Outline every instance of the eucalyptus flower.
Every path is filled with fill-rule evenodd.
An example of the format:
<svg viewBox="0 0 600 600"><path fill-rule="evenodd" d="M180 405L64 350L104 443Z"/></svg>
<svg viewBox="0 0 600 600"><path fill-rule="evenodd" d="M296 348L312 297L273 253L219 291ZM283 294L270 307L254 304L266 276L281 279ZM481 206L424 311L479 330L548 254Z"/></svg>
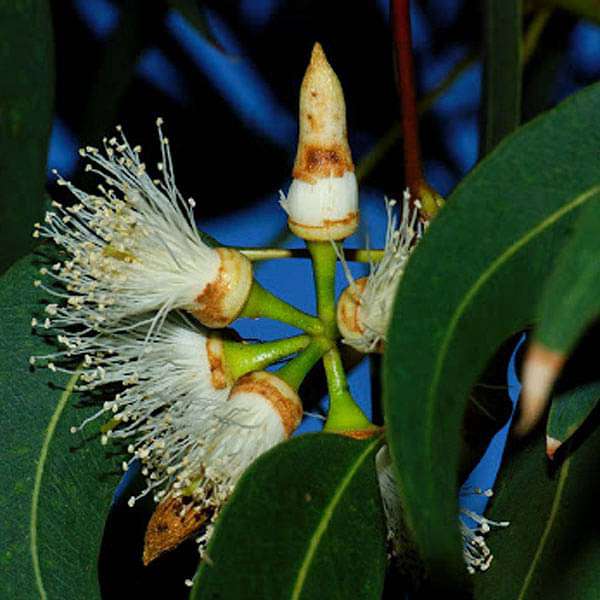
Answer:
<svg viewBox="0 0 600 600"><path fill-rule="evenodd" d="M385 199L387 218L387 224L383 257L378 263L371 264L370 275L354 280L342 256L341 257L349 285L340 296L337 307L337 323L344 342L362 352L382 352L391 318L393 303L397 289L413 249L423 233L423 226L418 220L418 200L411 209L409 190L404 191L399 221L395 214L396 201Z"/></svg>
<svg viewBox="0 0 600 600"><path fill-rule="evenodd" d="M65 349L48 355L32 357L31 364L44 364L52 370L78 374L77 390L89 392L101 389L104 397L111 395L97 411L71 430L74 434L96 419L106 418L101 439L104 445L111 439L125 443L131 458L122 464L125 471L136 458L141 461L148 484L141 497L154 489L157 500L178 480L190 448L196 442L198 423L210 420L227 399L233 383L225 364L222 340L218 335L190 322L186 317L170 314L152 340L147 340L153 317L129 318L122 320L120 330L104 334L58 333L58 341Z"/></svg>
<svg viewBox="0 0 600 600"><path fill-rule="evenodd" d="M103 140L104 152L89 146L79 152L91 161L84 169L102 179L95 193L84 192L59 176L57 184L67 187L78 201L70 207L54 201L42 224L36 223L33 236L51 239L63 252L59 261L40 271L51 283L36 280L35 285L41 286L64 303L53 308L57 320L64 324L103 330L109 329L126 317L154 311L154 326L158 326L171 309L186 309L208 327L224 327L236 318L246 302L252 283L252 264L240 253L232 249L210 247L195 228L193 213L194 199L184 200L176 186L169 141L162 133L162 119L157 119L161 156L158 168L162 175L161 179L152 179L140 157L141 147L131 147L120 126L117 127L118 136Z"/></svg>
<svg viewBox="0 0 600 600"><path fill-rule="evenodd" d="M256 371L241 377L232 388L228 399L208 415L199 414L193 409L185 416L186 428L181 432L186 442L178 442L177 436L172 440L165 440L167 449L170 443L179 444L181 451L177 455L178 466L176 480L167 492L157 495L161 502L148 525L144 553L144 563L148 563L203 527L203 531L196 539L202 557L216 520L239 479L250 465L263 453L290 437L299 424L303 414L301 401L295 390L275 374L264 371Z"/></svg>
<svg viewBox="0 0 600 600"><path fill-rule="evenodd" d="M493 527L506 527L510 523L493 521L481 515L465 508L461 508L458 523L463 545L463 557L468 573L473 574L477 571L485 571L490 567L493 557L484 537ZM404 529L401 504L398 495L394 473L388 446L384 445L378 452L376 456L376 469L379 485L388 531L388 538L394 554L398 552L398 540L402 539ZM472 493L489 497L493 494L491 490L481 490L476 487L472 490L464 491L461 494ZM470 519L473 525L469 525L466 519Z"/></svg>
<svg viewBox="0 0 600 600"><path fill-rule="evenodd" d="M342 87L327 59L320 44L315 43L310 62L301 86L299 120L299 141L293 171L293 180L287 195L281 194L281 205L287 213L290 230L303 239L313 241L339 240L348 237L357 229L359 217L358 202L358 187L347 137L346 110Z"/></svg>

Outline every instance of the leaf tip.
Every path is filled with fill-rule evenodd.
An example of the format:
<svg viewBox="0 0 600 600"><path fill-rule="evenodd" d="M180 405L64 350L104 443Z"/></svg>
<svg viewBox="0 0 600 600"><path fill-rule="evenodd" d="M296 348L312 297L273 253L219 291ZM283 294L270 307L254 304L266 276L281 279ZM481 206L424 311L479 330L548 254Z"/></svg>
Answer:
<svg viewBox="0 0 600 600"><path fill-rule="evenodd" d="M546 436L546 454L549 459L553 460L555 454L558 449L562 444L562 442L550 436Z"/></svg>
<svg viewBox="0 0 600 600"><path fill-rule="evenodd" d="M518 436L523 436L530 432L538 421L546 406L554 383L566 359L564 354L550 350L538 342L534 342L529 350L524 362L523 373L523 381L520 402L520 415L513 432Z"/></svg>

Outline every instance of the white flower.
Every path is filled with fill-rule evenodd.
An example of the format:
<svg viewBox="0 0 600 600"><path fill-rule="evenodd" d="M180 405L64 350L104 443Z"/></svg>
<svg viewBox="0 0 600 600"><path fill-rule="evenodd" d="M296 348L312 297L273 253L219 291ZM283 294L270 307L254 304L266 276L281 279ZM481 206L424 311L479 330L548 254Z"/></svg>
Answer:
<svg viewBox="0 0 600 600"><path fill-rule="evenodd" d="M137 458L143 462L148 484L142 495L159 488L156 497L161 497L177 480L186 463L189 450L196 442L200 422L213 422L215 415L226 401L232 385L223 363L222 340L215 334L207 335L207 331L172 313L149 342L148 332L153 317L128 318L123 320L119 331L108 334L58 334L58 340L67 349L50 355L34 357L33 362L43 361L53 370L80 373L76 389L87 392L101 387L103 392L116 394L109 400L105 401L100 409L71 431L76 432L92 421L104 416L110 420L103 427L102 443L112 439L125 442L132 457L124 465L125 470ZM70 368L70 363L81 362L80 368Z"/></svg>
<svg viewBox="0 0 600 600"><path fill-rule="evenodd" d="M290 437L302 419L302 405L297 393L285 382L272 373L257 371L244 376L236 382L226 402L221 403L209 416L203 414L200 404L193 404L181 423L186 442L182 448L180 464L174 484L166 494L160 494L157 499L164 499L149 523L143 560L148 563L161 553L170 549L203 526L203 533L196 539L202 557L213 529L213 525L241 476L256 459L272 447ZM168 528L175 532L166 536L160 533Z"/></svg>
<svg viewBox="0 0 600 600"><path fill-rule="evenodd" d="M458 523L463 543L463 557L468 573L473 574L477 571L487 571L492 561L493 555L488 547L484 537L492 527L506 527L510 523L492 521L468 509L461 508ZM402 509L398 495L391 459L387 444L378 451L376 458L376 468L382 501L388 529L388 538L392 545L393 552L397 552L394 545L403 535ZM491 490L481 490L476 488L469 492L461 492L462 494L473 493L490 497L492 494ZM473 526L468 525L465 517L473 522Z"/></svg>
<svg viewBox="0 0 600 600"><path fill-rule="evenodd" d="M386 338L397 289L412 251L423 233L423 227L418 220L419 203L415 201L415 208L410 208L410 193L405 189L399 222L393 211L397 201L385 199L388 222L386 232L384 253L380 262L371 265L369 277L354 280L342 256L340 256L349 284L338 300L337 315L338 326L344 342L363 352L381 351Z"/></svg>
<svg viewBox="0 0 600 600"><path fill-rule="evenodd" d="M291 231L303 239L317 241L338 240L346 238L356 230L359 218L358 201L358 187L347 137L346 110L342 87L335 73L328 62L321 46L317 43L313 48L311 59L302 83L300 95L299 134L298 147L293 172L293 179L287 197L282 193L280 203L288 215L288 223Z"/></svg>
<svg viewBox="0 0 600 600"><path fill-rule="evenodd" d="M66 302L56 309L56 316L62 323L105 330L126 317L157 310L154 319L157 326L171 309L186 308L208 327L222 327L239 315L248 295L252 281L251 264L235 250L209 247L201 238L194 224L192 199L184 200L176 187L168 139L163 135L159 118L157 119L162 159L158 166L162 179L151 179L140 157L141 147L132 148L118 126L118 136L104 141L104 154L90 146L79 152L92 161L85 168L103 179L96 194L88 194L59 176L58 183L67 187L77 199L76 205L64 207L53 201L54 211L47 212L44 224L36 224L33 236L49 238L69 254L67 258L42 271L54 284L44 288ZM228 283L231 290L226 294L221 293Z"/></svg>

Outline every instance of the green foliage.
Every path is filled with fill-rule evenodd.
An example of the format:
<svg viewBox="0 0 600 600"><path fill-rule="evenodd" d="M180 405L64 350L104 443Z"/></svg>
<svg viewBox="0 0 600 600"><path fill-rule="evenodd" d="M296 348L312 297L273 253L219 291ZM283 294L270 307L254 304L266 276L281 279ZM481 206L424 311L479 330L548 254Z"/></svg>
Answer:
<svg viewBox="0 0 600 600"><path fill-rule="evenodd" d="M600 312L600 199L596 199L586 207L575 225L574 233L561 253L555 270L545 286L539 308L539 324L534 338L552 350L567 354L572 350L578 339Z"/></svg>
<svg viewBox="0 0 600 600"><path fill-rule="evenodd" d="M581 426L589 416L597 405L600 398L600 381L595 383L583 385L553 398L546 428L547 437L562 444L570 438Z"/></svg>
<svg viewBox="0 0 600 600"><path fill-rule="evenodd" d="M32 224L41 217L46 170L46 155L50 133L54 91L54 55L52 25L48 1L23 0L19 2L0 2L0 253L0 274L15 260L28 252L32 245Z"/></svg>
<svg viewBox="0 0 600 600"><path fill-rule="evenodd" d="M522 41L522 0L486 0L483 8L484 26L484 79L483 90L484 94L482 132L481 141L482 155L486 155L507 135L516 129L520 123L521 113Z"/></svg>
<svg viewBox="0 0 600 600"><path fill-rule="evenodd" d="M593 85L511 135L459 185L417 249L407 269L396 301L388 348L384 358L384 398L390 448L395 462L407 525L434 584L446 588L465 586L459 536L455 525L458 457L460 450L459 430L470 388L502 341L531 322L540 291L581 207L600 196L599 173L596 157L600 134L596 116L600 107L600 85Z"/></svg>
<svg viewBox="0 0 600 600"><path fill-rule="evenodd" d="M564 461L552 465L545 456L543 432L531 439L524 448L516 449L506 457L489 518L511 521L509 527L490 534L488 543L495 556L492 566L488 572L474 577L476 598L492 600L530 600L542 598L549 600L572 598L587 600L598 598L600 587L600 533L597 516L597 499L600 492L600 480L597 475L598 456L600 451L600 428L586 436L570 449Z"/></svg>
<svg viewBox="0 0 600 600"><path fill-rule="evenodd" d="M78 424L93 413L93 409L75 406L77 401L72 392L74 380L63 374L54 374L46 369L31 369L28 357L52 352L52 347L41 337L32 335L30 327L31 316L42 313L47 293L32 285L39 267L39 259L30 255L20 260L0 280L0 302L3 310L0 321L0 378L3 390L0 419L3 424L3 451L0 474L3 485L0 494L0 510L3 520L0 537L0 596L14 600L37 598L72 600L99 598L96 565L104 523L119 475L115 459L109 458L100 445L97 428L92 425L84 430L85 434L70 434L70 427Z"/></svg>
<svg viewBox="0 0 600 600"><path fill-rule="evenodd" d="M385 551L385 530L374 461L379 442L377 438L361 442L333 434L313 434L299 437L277 447L262 457L246 472L220 518L208 551L210 559L201 565L191 597L195 600L223 598L276 600L283 597L293 599L377 599L381 597L386 560Z"/></svg>

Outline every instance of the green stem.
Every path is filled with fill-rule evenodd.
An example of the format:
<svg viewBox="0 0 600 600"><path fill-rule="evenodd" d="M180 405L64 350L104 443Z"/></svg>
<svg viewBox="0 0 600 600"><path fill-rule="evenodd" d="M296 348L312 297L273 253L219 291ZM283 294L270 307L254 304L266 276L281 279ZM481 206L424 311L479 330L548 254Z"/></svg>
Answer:
<svg viewBox="0 0 600 600"><path fill-rule="evenodd" d="M240 315L241 317L256 318L269 318L278 321L284 322L307 332L312 335L321 335L323 332L323 324L316 318L303 312L277 297L265 289L255 280L253 284L246 304Z"/></svg>
<svg viewBox="0 0 600 600"><path fill-rule="evenodd" d="M251 344L229 341L223 341L223 349L228 372L235 380L252 371L261 370L270 365L307 347L312 339L308 335L303 335L270 342Z"/></svg>
<svg viewBox="0 0 600 600"><path fill-rule="evenodd" d="M378 429L368 419L353 399L348 388L346 376L338 349L334 347L324 355L323 360L327 380L330 402L328 417L323 430L330 432L345 432Z"/></svg>
<svg viewBox="0 0 600 600"><path fill-rule="evenodd" d="M243 254L252 261L289 258L311 258L310 252L304 248L285 249L287 248L236 248ZM347 261L362 262L377 262L383 258L384 250L372 249L345 249L345 257Z"/></svg>
<svg viewBox="0 0 600 600"><path fill-rule="evenodd" d="M297 392L302 382L316 363L331 346L331 342L325 338L314 338L305 350L295 358L290 361L276 372L277 376L290 385Z"/></svg>
<svg viewBox="0 0 600 600"><path fill-rule="evenodd" d="M324 334L331 339L335 339L338 334L336 320L335 289L335 275L336 271L337 257L334 246L331 242L308 242L308 248L312 258L317 304L317 311L324 328Z"/></svg>

